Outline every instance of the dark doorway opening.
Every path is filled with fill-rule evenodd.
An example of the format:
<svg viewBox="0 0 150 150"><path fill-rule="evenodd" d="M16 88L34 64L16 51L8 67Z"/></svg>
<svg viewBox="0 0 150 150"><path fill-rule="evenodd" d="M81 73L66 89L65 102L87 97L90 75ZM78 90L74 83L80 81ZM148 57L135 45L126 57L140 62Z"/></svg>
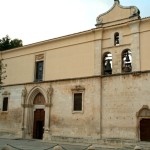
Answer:
<svg viewBox="0 0 150 150"><path fill-rule="evenodd" d="M36 139L42 139L43 137L44 130L43 126L44 128L45 115L45 111L42 109L37 109L34 113L34 119L33 134L33 138Z"/></svg>
<svg viewBox="0 0 150 150"><path fill-rule="evenodd" d="M142 119L140 122L140 137L141 141L149 141L150 143L150 119Z"/></svg>

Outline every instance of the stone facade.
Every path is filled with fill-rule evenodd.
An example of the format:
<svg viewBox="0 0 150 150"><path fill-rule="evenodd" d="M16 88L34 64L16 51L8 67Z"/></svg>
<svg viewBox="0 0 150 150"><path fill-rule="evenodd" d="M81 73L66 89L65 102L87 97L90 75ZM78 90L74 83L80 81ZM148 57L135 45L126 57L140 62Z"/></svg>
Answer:
<svg viewBox="0 0 150 150"><path fill-rule="evenodd" d="M23 47L2 52L3 61L7 66L6 71L7 77L4 81L4 85L1 91L1 97L0 104L1 108L0 115L0 137L10 137L31 139L36 138L52 141L87 142L98 142L104 140L130 140L135 141L144 140L148 141L150 137L144 135L142 126L146 126L150 119L150 94L149 90L150 86L150 71L149 54L150 44L148 40L150 36L150 18L141 19L139 15L139 10L135 7L125 7L121 6L119 0L117 0L109 11L97 17L97 23L94 29L74 34L29 45ZM110 65L108 67L108 61L110 61Z"/></svg>

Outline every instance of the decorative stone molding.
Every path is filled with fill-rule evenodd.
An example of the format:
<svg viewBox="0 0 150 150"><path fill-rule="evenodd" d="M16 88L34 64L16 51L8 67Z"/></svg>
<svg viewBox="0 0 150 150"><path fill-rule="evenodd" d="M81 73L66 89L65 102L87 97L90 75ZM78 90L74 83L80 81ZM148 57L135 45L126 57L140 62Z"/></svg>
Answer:
<svg viewBox="0 0 150 150"><path fill-rule="evenodd" d="M110 9L106 12L102 14L99 15L96 20L96 26L98 26L98 27L103 25L104 24L112 22L115 20L116 21L122 19L122 20L125 19L125 20L128 19L134 19L132 18L137 19L141 18L140 17L140 12L138 8L134 6L125 7L120 5L120 1L118 0L114 0L114 4L111 9ZM110 17L112 14L109 16L109 13L113 13L113 11L111 10L116 9L118 10L123 9L124 13L124 14L123 18L118 18L118 15L117 14L113 14L115 18L110 19Z"/></svg>
<svg viewBox="0 0 150 150"><path fill-rule="evenodd" d="M46 102L47 99L46 94L45 88L44 90L42 87L38 86L34 86L30 91L28 95L27 96L27 103L32 104L33 104L35 98L40 92L44 97Z"/></svg>
<svg viewBox="0 0 150 150"><path fill-rule="evenodd" d="M76 92L80 91L84 91L86 89L82 86L80 85L78 85L71 89L73 91L78 91Z"/></svg>
<svg viewBox="0 0 150 150"><path fill-rule="evenodd" d="M38 109L43 109L45 112L45 116L46 118L49 113L48 110L45 106L45 104L49 104L47 98L47 94L46 90L39 85L32 85L34 86L29 88L27 85L27 90L24 88L22 92L22 99L26 100L25 101L25 103L22 103L23 110L23 114L22 127L23 128L22 133L22 137L25 138L32 138L33 136L33 129L34 115L33 115L37 108ZM48 137L49 133L50 132L44 131L45 133L43 134L48 133L48 134L47 134L43 136ZM45 120L46 127L47 129L47 117ZM42 99L42 101L39 101L40 96Z"/></svg>
<svg viewBox="0 0 150 150"><path fill-rule="evenodd" d="M141 74L141 72L135 71L131 73L133 74L131 75L136 76L140 76Z"/></svg>
<svg viewBox="0 0 150 150"><path fill-rule="evenodd" d="M33 108L33 105L31 104L22 104L22 107L27 108Z"/></svg>
<svg viewBox="0 0 150 150"><path fill-rule="evenodd" d="M11 94L7 91L5 91L1 94L4 96L7 96Z"/></svg>
<svg viewBox="0 0 150 150"><path fill-rule="evenodd" d="M50 130L49 128L45 128L44 126L44 131L47 132L51 131Z"/></svg>
<svg viewBox="0 0 150 150"><path fill-rule="evenodd" d="M45 103L45 99L43 95L44 94L38 93L35 97L33 103L33 105L44 105Z"/></svg>
<svg viewBox="0 0 150 150"><path fill-rule="evenodd" d="M143 106L139 111L138 113L137 111L137 115L136 113L137 117L142 117L140 118L145 117L150 117L150 110L148 106L147 105L143 105Z"/></svg>
<svg viewBox="0 0 150 150"><path fill-rule="evenodd" d="M138 8L134 6L131 6L131 10L132 12L131 16L128 17L131 18L138 16L136 17L140 17L140 12Z"/></svg>
<svg viewBox="0 0 150 150"><path fill-rule="evenodd" d="M25 86L23 90L22 88L22 96L21 94L22 98L22 104L26 104L27 96L27 90Z"/></svg>
<svg viewBox="0 0 150 150"><path fill-rule="evenodd" d="M53 105L48 103L47 103L46 102L45 107L51 107Z"/></svg>
<svg viewBox="0 0 150 150"><path fill-rule="evenodd" d="M44 58L44 54L40 54L35 56L36 61L43 60Z"/></svg>
<svg viewBox="0 0 150 150"><path fill-rule="evenodd" d="M53 90L51 83L47 90L47 95L48 103L50 104L52 99L53 91Z"/></svg>
<svg viewBox="0 0 150 150"><path fill-rule="evenodd" d="M27 90L25 86L24 89L22 91L22 97L25 98L27 97Z"/></svg>

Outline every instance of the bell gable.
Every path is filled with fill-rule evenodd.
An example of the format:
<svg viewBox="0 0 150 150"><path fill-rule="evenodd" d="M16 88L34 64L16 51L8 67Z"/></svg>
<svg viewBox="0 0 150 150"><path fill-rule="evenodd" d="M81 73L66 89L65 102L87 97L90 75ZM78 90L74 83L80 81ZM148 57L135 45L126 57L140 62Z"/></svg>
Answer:
<svg viewBox="0 0 150 150"><path fill-rule="evenodd" d="M107 26L116 24L123 23L132 19L132 20L135 19L139 19L140 17L140 12L138 8L134 6L125 7L120 5L120 4L119 0L114 0L114 4L111 9L104 13L98 16L96 20L97 24L96 22L96 27L103 26Z"/></svg>

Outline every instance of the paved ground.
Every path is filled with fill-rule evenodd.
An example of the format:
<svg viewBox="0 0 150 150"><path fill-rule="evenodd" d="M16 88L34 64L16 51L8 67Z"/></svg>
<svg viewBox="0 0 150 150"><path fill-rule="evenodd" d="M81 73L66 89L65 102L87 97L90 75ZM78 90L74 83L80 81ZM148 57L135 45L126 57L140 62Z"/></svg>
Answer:
<svg viewBox="0 0 150 150"><path fill-rule="evenodd" d="M58 145L55 143L43 142L45 141L39 140L30 140L14 139L0 139L0 150L5 146L10 146L11 150L17 150L15 149L22 150L52 150L54 146ZM82 145L72 144L58 144L63 147L63 150L87 150L88 145L80 144ZM121 148L123 149L119 148L103 148L99 146L96 146L96 150L128 150L130 149Z"/></svg>

